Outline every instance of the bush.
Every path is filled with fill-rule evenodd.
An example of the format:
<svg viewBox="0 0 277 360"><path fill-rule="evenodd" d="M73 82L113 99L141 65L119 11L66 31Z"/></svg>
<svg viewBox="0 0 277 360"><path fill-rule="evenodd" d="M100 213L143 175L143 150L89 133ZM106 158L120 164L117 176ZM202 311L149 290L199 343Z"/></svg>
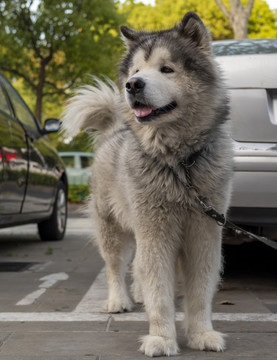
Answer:
<svg viewBox="0 0 277 360"><path fill-rule="evenodd" d="M88 184L80 184L78 185L69 185L68 192L68 198L70 202L78 202L82 201L87 198L90 194L90 189Z"/></svg>

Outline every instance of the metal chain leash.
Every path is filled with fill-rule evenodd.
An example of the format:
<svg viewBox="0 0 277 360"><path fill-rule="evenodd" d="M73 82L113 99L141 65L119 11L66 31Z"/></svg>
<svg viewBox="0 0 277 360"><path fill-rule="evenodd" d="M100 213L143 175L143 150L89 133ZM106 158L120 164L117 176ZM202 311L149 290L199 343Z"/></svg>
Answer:
<svg viewBox="0 0 277 360"><path fill-rule="evenodd" d="M189 164L183 161L179 164L184 168L186 177L186 182L180 177L173 167L170 167L179 180L185 187L189 191L193 190L195 194L194 195L195 200L201 207L204 213L215 221L216 221L218 225L223 227L234 232L237 237L243 235L247 237L252 240L256 240L261 242L277 250L277 242L269 239L265 237L257 235L246 230L241 228L228 220L224 214L220 214L214 207L206 203L205 199L201 197L197 189L193 186L190 172L190 168L195 164L195 161Z"/></svg>

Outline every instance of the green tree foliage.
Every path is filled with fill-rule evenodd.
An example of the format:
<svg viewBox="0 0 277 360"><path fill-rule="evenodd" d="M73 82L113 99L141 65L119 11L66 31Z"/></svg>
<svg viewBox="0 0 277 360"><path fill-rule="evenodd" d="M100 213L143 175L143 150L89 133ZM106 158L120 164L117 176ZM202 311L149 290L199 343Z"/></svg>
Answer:
<svg viewBox="0 0 277 360"><path fill-rule="evenodd" d="M215 0L207 0L203 1L197 0L156 0L155 6L145 5L142 3L137 3L133 0L126 0L119 10L127 16L129 26L138 29L158 30L171 27L182 18L187 11L195 11L203 20L210 30L212 35L213 40L229 39L234 38L234 31L229 23L228 19L218 7ZM248 26L248 33L249 37L264 38L276 37L276 14L270 10L266 1L262 0L255 0ZM226 7L230 12L230 0L222 0ZM246 6L248 0L241 0L242 5Z"/></svg>
<svg viewBox="0 0 277 360"><path fill-rule="evenodd" d="M232 37L232 32L231 28L226 20L223 15L219 12L214 0L198 1L200 0L178 0L173 2L169 0L156 0L156 6L161 10L159 10L163 17L169 20L165 25L168 27L172 26L182 18L187 11L194 11L203 19L210 30L214 40L224 39Z"/></svg>
<svg viewBox="0 0 277 360"><path fill-rule="evenodd" d="M119 37L119 25L123 22L122 17L116 10L116 5L113 0L65 0L61 1L51 0L0 0L0 69L6 73L10 78L22 78L25 83L20 85L30 88L35 100L34 108L37 118L41 121L43 100L53 99L55 103L61 103L61 99L66 95L69 88L83 81L86 74L97 74L102 73L111 77L115 76L114 63L118 60L121 44Z"/></svg>
<svg viewBox="0 0 277 360"><path fill-rule="evenodd" d="M93 148L93 144L94 140L93 139L95 134L93 133L89 134L84 131L81 131L78 135L73 138L65 138L56 134L51 135L52 142L54 143L59 152L68 151L76 151L91 152Z"/></svg>
<svg viewBox="0 0 277 360"><path fill-rule="evenodd" d="M139 29L158 30L171 27L179 21L187 11L194 11L204 20L206 25L210 28L212 35L214 39L221 39L232 38L232 30L225 17L219 10L214 0L207 0L203 1L195 0L156 0L155 6L145 5L141 3L135 3L134 0L126 0L122 6L121 11L126 14L129 26Z"/></svg>
<svg viewBox="0 0 277 360"><path fill-rule="evenodd" d="M126 0L120 5L119 12L124 13L127 19L127 25L136 29L137 30L158 30L162 27L163 19L160 18L160 15L157 10L157 6L154 7L150 5L146 5L141 2L137 3L133 0Z"/></svg>
<svg viewBox="0 0 277 360"><path fill-rule="evenodd" d="M255 0L255 4L253 8L251 16L249 20L248 27L248 38L277 38L277 11L271 11L266 1L260 0Z"/></svg>

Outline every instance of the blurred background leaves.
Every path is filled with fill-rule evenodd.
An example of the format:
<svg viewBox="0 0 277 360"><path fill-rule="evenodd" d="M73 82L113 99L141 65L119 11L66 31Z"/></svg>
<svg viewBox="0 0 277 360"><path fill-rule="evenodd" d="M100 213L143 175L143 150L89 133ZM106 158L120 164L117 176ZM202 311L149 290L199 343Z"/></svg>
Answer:
<svg viewBox="0 0 277 360"><path fill-rule="evenodd" d="M46 118L61 116L66 100L75 88L91 81L89 75L101 76L105 75L116 81L116 71L124 50L120 36L120 25L124 24L137 29L158 30L173 26L188 11L196 11L210 29L213 40L234 39L234 31L227 18L219 8L215 0L156 0L154 5L148 5L138 1L130 0L123 1L103 0L0 0L0 69L13 83L42 124ZM277 12L270 9L266 1L262 0L255 0L247 28L249 38L276 38L277 32ZM83 151L91 151L91 137L85 133L81 133L74 139L66 139L61 135L51 135L51 140L60 151L74 150ZM249 0L221 0L229 11L232 1L241 2L242 6L246 6Z"/></svg>

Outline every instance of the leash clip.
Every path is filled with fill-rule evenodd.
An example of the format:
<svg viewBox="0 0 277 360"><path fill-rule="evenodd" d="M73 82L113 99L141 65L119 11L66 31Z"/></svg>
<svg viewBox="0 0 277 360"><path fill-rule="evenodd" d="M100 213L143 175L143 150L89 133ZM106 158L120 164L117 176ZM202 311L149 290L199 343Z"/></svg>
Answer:
<svg viewBox="0 0 277 360"><path fill-rule="evenodd" d="M219 214L213 206L209 205L206 204L204 200L203 200L198 196L196 196L196 198L201 206L205 214L216 221L219 226L223 226L223 228L226 224L227 220L224 214Z"/></svg>
<svg viewBox="0 0 277 360"><path fill-rule="evenodd" d="M226 224L227 220L224 214L220 214L211 206L210 206L205 210L204 211L206 215L207 213L207 215L215 220L219 226L223 226L223 228Z"/></svg>

